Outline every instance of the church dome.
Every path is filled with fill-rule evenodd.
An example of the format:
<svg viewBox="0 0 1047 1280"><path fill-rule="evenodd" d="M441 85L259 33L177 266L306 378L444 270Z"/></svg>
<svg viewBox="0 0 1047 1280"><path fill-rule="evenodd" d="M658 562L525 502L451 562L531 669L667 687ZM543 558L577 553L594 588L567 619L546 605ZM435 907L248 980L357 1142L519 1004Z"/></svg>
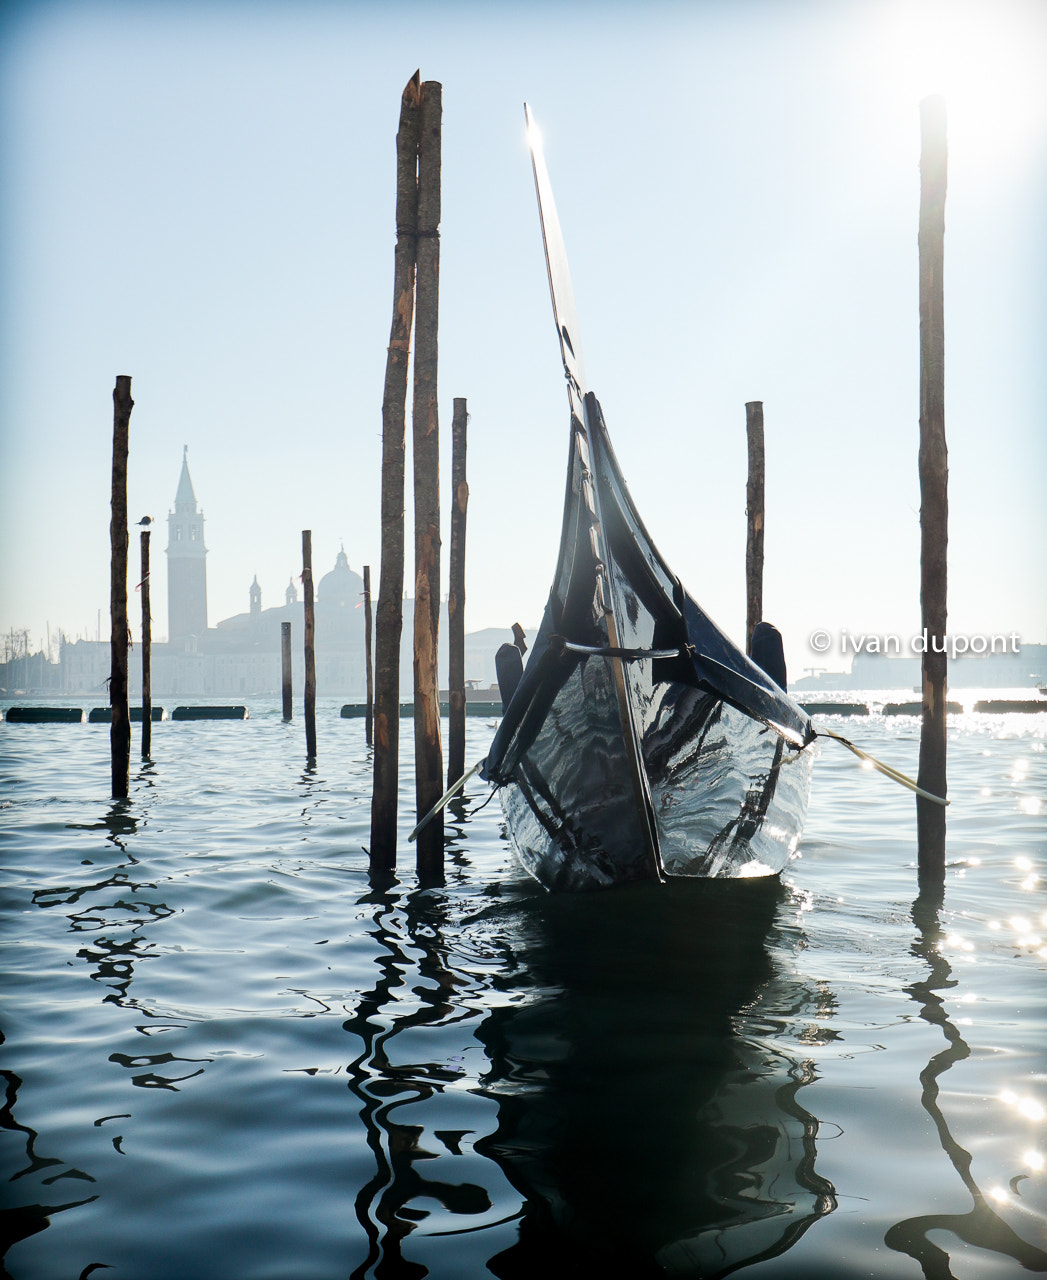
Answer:
<svg viewBox="0 0 1047 1280"><path fill-rule="evenodd" d="M336 558L335 567L320 579L317 591L317 604L347 606L354 608L362 600L363 584L362 578L350 569L347 557L343 548Z"/></svg>

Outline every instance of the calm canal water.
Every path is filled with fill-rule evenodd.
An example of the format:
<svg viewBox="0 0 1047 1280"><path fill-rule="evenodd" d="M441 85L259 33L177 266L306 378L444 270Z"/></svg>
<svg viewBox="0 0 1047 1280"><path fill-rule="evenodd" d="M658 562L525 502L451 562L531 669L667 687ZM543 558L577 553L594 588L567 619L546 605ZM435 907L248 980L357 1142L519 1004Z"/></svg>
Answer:
<svg viewBox="0 0 1047 1280"><path fill-rule="evenodd" d="M913 798L829 743L819 759L802 853L779 883L687 884L554 899L522 874L510 853L498 805L479 785L449 814L446 888L419 892L409 848L394 887L378 892L367 881L370 767L361 721L339 721L336 703L320 704L316 769L305 768L302 720L285 727L276 702L255 702L248 722L156 724L151 765L135 765L130 803L109 801L107 726L0 724L3 1016L0 1155L6 1275L18 1280L329 1280L556 1276L939 1277L1027 1277L1047 1267L1047 716L959 716L950 723L949 873L943 901L917 898ZM916 773L918 721L873 716L839 728L904 771ZM412 802L410 721L402 742L404 835ZM494 724L470 719L467 761L483 756Z"/></svg>

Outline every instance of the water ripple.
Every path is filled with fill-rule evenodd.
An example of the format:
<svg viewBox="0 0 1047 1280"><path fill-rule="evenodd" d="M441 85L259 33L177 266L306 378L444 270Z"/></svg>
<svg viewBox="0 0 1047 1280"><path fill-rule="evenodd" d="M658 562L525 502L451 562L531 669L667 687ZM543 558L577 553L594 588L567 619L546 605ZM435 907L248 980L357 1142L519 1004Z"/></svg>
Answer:
<svg viewBox="0 0 1047 1280"><path fill-rule="evenodd" d="M370 761L359 722L338 721L334 704L321 708L320 759L307 769L299 730L262 705L243 724L157 724L152 763L134 768L130 802L108 800L108 736L96 726L0 726L5 760L0 780L1 944L6 975L0 1143L10 1275L38 1280L107 1266L128 1277L361 1277L578 1274L719 1276L743 1267L766 1277L943 1274L976 1255L994 1276L1041 1270L1047 1229L1047 835L1045 730L1019 718L960 717L950 726L949 874L940 902L917 896L912 798L838 753L822 752L803 845L783 884L683 885L566 899L546 896L513 863L498 808L478 786L447 812L447 886L418 890L406 841L414 782L404 768L400 876L384 889L367 880ZM858 736L873 753L914 774L919 727L873 715ZM482 757L492 726L470 722L467 758ZM413 757L406 723L401 760Z"/></svg>

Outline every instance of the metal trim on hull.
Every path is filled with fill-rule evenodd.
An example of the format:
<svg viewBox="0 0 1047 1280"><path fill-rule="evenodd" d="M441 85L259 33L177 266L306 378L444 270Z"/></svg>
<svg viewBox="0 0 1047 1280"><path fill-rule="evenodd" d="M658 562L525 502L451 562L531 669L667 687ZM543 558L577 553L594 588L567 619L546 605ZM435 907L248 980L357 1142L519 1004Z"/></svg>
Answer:
<svg viewBox="0 0 1047 1280"><path fill-rule="evenodd" d="M649 786L643 762L624 661L619 655L606 658L610 666L617 698L622 735L634 797L652 878L660 880L664 877ZM611 551L604 532L600 491L590 472L582 481L591 488L591 501L585 504L592 509L593 531L597 535L600 560L596 567L597 588L595 601L602 610L609 648L623 649L618 620L621 606L615 597L614 570ZM599 407L592 395L587 395L584 401L587 439L591 450L590 416L594 409L599 414Z"/></svg>

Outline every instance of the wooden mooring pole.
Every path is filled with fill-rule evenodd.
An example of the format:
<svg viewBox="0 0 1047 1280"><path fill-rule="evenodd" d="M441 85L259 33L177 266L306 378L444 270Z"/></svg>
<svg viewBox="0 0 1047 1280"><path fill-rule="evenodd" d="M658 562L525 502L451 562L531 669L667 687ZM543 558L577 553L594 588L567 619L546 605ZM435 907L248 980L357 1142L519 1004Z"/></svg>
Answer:
<svg viewBox="0 0 1047 1280"><path fill-rule="evenodd" d="M363 566L364 600L365 662L365 687L366 691L365 714L365 740L368 747L373 745L373 707L374 695L372 625L372 610L370 566Z"/></svg>
<svg viewBox="0 0 1047 1280"><path fill-rule="evenodd" d="M416 807L419 822L439 800L444 790L438 676L438 641L440 602L440 526L438 390L439 226L441 210L441 173L442 86L433 80L422 83L421 127L419 144L415 338L412 417L415 532L414 700ZM443 883L443 815L442 810L417 836L417 872L423 884Z"/></svg>
<svg viewBox="0 0 1047 1280"><path fill-rule="evenodd" d="M945 100L938 95L921 101L921 188L919 230L920 401L919 471L921 496L921 598L924 651L922 658L922 720L918 783L923 789L945 798L947 791L946 762L947 595L948 475L944 404L944 216L947 180L947 140ZM945 874L945 807L917 797L918 868L921 887L943 883Z"/></svg>
<svg viewBox="0 0 1047 1280"><path fill-rule="evenodd" d="M316 758L316 732L315 713L316 691L315 660L315 625L311 546L311 530L302 530L304 621L304 651L305 667L304 706L307 754L309 761Z"/></svg>
<svg viewBox="0 0 1047 1280"><path fill-rule="evenodd" d="M150 531L144 528L140 535L141 581L140 585L142 620L141 629L142 661L142 707L141 756L144 761L151 758L151 729L152 717L151 694L151 617L150 594Z"/></svg>
<svg viewBox="0 0 1047 1280"><path fill-rule="evenodd" d="M131 377L121 374L116 379L113 395L114 405L111 499L111 668L109 685L111 716L111 770L112 798L125 799L129 793L130 720L128 698L128 642L127 579L128 540L127 495L127 468L129 445L129 423L133 402L131 395Z"/></svg>
<svg viewBox="0 0 1047 1280"><path fill-rule="evenodd" d="M291 622L281 622L281 664L282 686L282 711L283 719L286 723L293 718Z"/></svg>
<svg viewBox="0 0 1047 1280"><path fill-rule="evenodd" d="M753 630L762 620L762 597L764 554L764 512L765 468L763 402L747 402L745 407L748 451L748 473L746 493L747 534L746 549L746 622L745 643L746 653L751 655Z"/></svg>
<svg viewBox="0 0 1047 1280"><path fill-rule="evenodd" d="M387 356L382 412L383 435L381 497L381 562L376 624L374 723L374 766L371 817L370 872L387 873L395 868L399 743L399 671L404 573L404 507L406 395L414 303L418 204L417 165L421 109L420 73L416 72L403 91L397 138L396 245L394 259L393 313Z"/></svg>
<svg viewBox="0 0 1047 1280"><path fill-rule="evenodd" d="M466 398L454 398L453 403L451 477L452 506L451 510L448 587L449 716L447 787L451 786L465 773L465 737L466 715L464 633L466 523L468 496L466 472L467 432L468 413Z"/></svg>

